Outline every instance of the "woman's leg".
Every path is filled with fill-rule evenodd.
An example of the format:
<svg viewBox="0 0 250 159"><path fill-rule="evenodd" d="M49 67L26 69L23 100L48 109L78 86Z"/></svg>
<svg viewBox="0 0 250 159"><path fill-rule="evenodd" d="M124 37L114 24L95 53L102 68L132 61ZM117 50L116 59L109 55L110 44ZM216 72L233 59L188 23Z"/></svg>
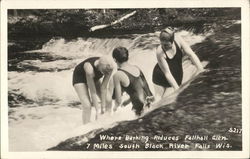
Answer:
<svg viewBox="0 0 250 159"><path fill-rule="evenodd" d="M91 103L89 94L87 84L83 83L76 83L78 84L74 84L74 87L77 94L81 102L82 106L82 118L83 124L87 124L86 123L90 122L91 112Z"/></svg>
<svg viewBox="0 0 250 159"><path fill-rule="evenodd" d="M166 91L166 88L165 87L154 84L154 86L155 92L154 90L155 94L154 95L156 99L156 101L160 100L163 96Z"/></svg>
<svg viewBox="0 0 250 159"><path fill-rule="evenodd" d="M174 92L174 88L172 87L163 87L158 85L154 85L155 91L155 96L157 101L162 98L164 97L168 97L170 95Z"/></svg>
<svg viewBox="0 0 250 159"><path fill-rule="evenodd" d="M172 87L167 87L165 90L165 91L162 97L167 97L172 94L173 94L174 90L174 88Z"/></svg>

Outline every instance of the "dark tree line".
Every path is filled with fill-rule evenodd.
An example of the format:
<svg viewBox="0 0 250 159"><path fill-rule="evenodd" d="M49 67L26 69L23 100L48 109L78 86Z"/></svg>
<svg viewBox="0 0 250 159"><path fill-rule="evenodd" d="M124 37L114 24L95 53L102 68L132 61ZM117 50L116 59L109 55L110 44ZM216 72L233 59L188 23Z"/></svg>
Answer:
<svg viewBox="0 0 250 159"><path fill-rule="evenodd" d="M127 19L122 22L104 30L97 31L96 34L107 33L121 33L146 31L147 32L158 30L166 26L173 26L177 27L184 26L187 28L191 27L202 27L206 23L224 20L240 19L240 8L174 8L168 9L164 8L136 9L131 8L129 9L60 9L36 9L8 10L8 28L9 36L17 36L21 35L30 36L38 35L43 36L57 36L86 36L90 35L89 30L92 27L97 25L108 24L135 10L138 12L135 15Z"/></svg>

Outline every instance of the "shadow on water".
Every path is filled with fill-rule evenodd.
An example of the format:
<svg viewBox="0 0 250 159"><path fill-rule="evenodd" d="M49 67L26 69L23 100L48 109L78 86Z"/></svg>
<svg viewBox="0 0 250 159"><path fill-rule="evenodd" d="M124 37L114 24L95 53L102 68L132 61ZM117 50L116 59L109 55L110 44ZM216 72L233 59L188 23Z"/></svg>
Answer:
<svg viewBox="0 0 250 159"><path fill-rule="evenodd" d="M42 45L46 42L52 38L50 37L46 37L38 36L40 37L34 36L18 36L14 37L10 36L12 37L8 37L8 53L11 54L9 53L21 52L29 50L34 50L41 49Z"/></svg>
<svg viewBox="0 0 250 159"><path fill-rule="evenodd" d="M190 85L190 86L180 93L177 99L174 103L160 107L140 118L136 120L128 122L121 122L116 126L105 131L95 130L87 134L69 139L48 150L61 150L82 151L87 150L87 143L81 141L87 138L89 144L97 143L110 144L114 145L112 151L127 151L118 147L121 144L132 144L136 142L132 140L128 141L121 140L117 141L100 141L99 135L108 135L125 137L125 135L144 136L154 137L155 135L180 136L180 139L176 141L150 140L150 144L162 144L169 148L169 142L181 143L191 145L186 149L177 148L165 149L145 148L145 142L142 140L135 140L140 147L136 149L129 149L129 151L163 151L210 150L242 150L242 134L232 133L228 131L231 127L241 129L242 125L241 102L241 42L240 32L241 34L241 24L235 24L227 26L218 26L213 35L209 36L206 40L193 46L194 51L198 53L199 59L210 62L205 68L209 71L201 73ZM223 142L211 140L213 135L221 135L227 137L228 141L223 141L229 143L232 147L224 147L220 149L215 149L215 143ZM184 140L185 134L196 135L205 135L209 136L209 140L203 141ZM204 143L210 145L210 149L202 148L194 148L195 142L200 144ZM98 151L106 151L109 149L101 148ZM92 146L87 151L95 150ZM169 110L170 106L174 109Z"/></svg>
<svg viewBox="0 0 250 159"><path fill-rule="evenodd" d="M23 36L21 37L10 37L8 40L8 71L16 71L21 72L30 71L45 72L49 72L67 70L65 69L55 69L57 70L51 69L42 69L33 65L28 63L32 63L32 61L41 62L50 62L60 60L72 60L70 59L62 56L56 55L52 55L51 53L47 52L34 52L30 53L25 51L32 50L40 50L45 43L49 41L52 37L47 36L49 37L38 36L40 37L32 36ZM26 62L27 60L27 64L23 65L19 63ZM56 38L60 38L58 37L53 37Z"/></svg>
<svg viewBox="0 0 250 159"><path fill-rule="evenodd" d="M51 55L50 53L40 52L24 53L26 52L18 52L14 53L10 53L8 56L8 71L28 71L47 72L52 72L56 70L50 69L41 69L38 67L28 63L32 63L32 61L43 62L50 62L60 60L71 60L71 59L57 55ZM22 65L19 63L27 61L26 62L27 64L26 65L24 64ZM64 69L58 70L58 69L55 71L59 71L66 70L68 69Z"/></svg>

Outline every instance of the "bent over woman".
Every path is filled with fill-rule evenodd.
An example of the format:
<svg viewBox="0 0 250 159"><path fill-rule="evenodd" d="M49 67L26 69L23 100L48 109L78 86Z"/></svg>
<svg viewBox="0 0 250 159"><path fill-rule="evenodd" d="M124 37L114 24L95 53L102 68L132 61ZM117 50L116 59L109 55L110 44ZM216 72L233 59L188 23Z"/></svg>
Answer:
<svg viewBox="0 0 250 159"><path fill-rule="evenodd" d="M96 110L96 119L98 116L98 97L100 97L101 101L101 113L104 113L104 108L105 108L110 111L112 101L111 90L113 90L111 83L109 86L109 81L112 80L111 76L114 69L114 64L113 59L106 56L101 56L103 57L92 57L85 60L76 66L73 73L73 85L82 105L82 116L83 124L87 124L90 120L91 114L91 108L93 105Z"/></svg>
<svg viewBox="0 0 250 159"><path fill-rule="evenodd" d="M114 74L114 78L116 105L117 106L121 105L122 99L122 92L125 91L130 97L131 102L133 106L132 109L136 111L134 112L138 115L142 114L143 106L147 104L149 105L152 101L153 99L153 95L150 90L147 82L142 72L137 66L129 64L128 61L129 54L127 49L123 47L118 47L113 50L113 57L118 66L118 71Z"/></svg>
<svg viewBox="0 0 250 159"><path fill-rule="evenodd" d="M154 68L153 73L153 83L157 86L155 87L157 91L159 96L164 97L168 92L168 88L174 88L174 90L178 89L179 87L182 83L183 73L182 60L183 54L189 55L188 56L196 66L197 68L197 73L201 72L203 71L203 67L198 57L197 56L186 42L176 33L171 28L167 28L163 30L162 30L160 34L160 41L161 45L156 49L156 53L157 59L158 62Z"/></svg>

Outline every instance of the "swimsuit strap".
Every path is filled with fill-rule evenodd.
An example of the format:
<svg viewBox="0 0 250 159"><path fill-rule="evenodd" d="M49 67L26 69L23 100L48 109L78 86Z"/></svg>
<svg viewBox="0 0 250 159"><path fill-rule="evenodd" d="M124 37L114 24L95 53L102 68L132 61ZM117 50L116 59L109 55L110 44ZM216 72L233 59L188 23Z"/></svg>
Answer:
<svg viewBox="0 0 250 159"><path fill-rule="evenodd" d="M178 52L182 53L182 51L176 41L174 41L176 48L176 55Z"/></svg>
<svg viewBox="0 0 250 159"><path fill-rule="evenodd" d="M139 69L140 73L138 77L137 77L133 75L129 72L123 69L118 68L119 71L123 71L124 73L128 74L133 77L136 78L140 77L141 71L137 66L134 67L137 67Z"/></svg>
<svg viewBox="0 0 250 159"><path fill-rule="evenodd" d="M141 85L142 89L143 88L145 94L146 92L146 96L153 96L153 95L150 89L149 88L148 84L144 75L141 70L138 66L134 66L137 67L139 69L140 73L138 77L133 76L132 74L127 71L122 69L117 69L120 70L127 74L130 81L130 83L128 87L132 87L131 86L135 84L133 82L132 84L131 77L133 78L133 81L140 79L142 80L140 80L141 82L140 81Z"/></svg>
<svg viewBox="0 0 250 159"><path fill-rule="evenodd" d="M173 58L171 59L169 58L166 52L167 51L164 51L163 47L162 49L163 51L166 56L166 59L170 60L174 59L176 55L177 55L179 51L181 51L178 45L174 39L174 43L176 47L176 52Z"/></svg>

